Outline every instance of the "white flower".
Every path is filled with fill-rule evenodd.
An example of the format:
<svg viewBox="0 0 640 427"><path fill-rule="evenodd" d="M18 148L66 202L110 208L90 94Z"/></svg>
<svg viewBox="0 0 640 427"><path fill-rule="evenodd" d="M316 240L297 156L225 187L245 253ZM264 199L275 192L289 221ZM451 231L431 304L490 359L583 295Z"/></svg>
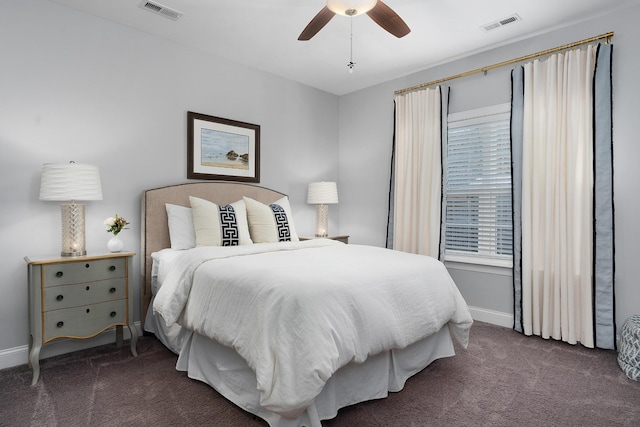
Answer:
<svg viewBox="0 0 640 427"><path fill-rule="evenodd" d="M122 231L129 224L126 219L116 214L115 217L110 217L105 220L104 224L106 227L106 231L112 233L116 235Z"/></svg>

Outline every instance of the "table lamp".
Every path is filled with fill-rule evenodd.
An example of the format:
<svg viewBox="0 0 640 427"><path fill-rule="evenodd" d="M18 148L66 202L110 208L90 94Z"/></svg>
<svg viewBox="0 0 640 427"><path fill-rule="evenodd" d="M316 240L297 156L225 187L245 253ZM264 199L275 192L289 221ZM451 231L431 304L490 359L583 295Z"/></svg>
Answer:
<svg viewBox="0 0 640 427"><path fill-rule="evenodd" d="M315 237L328 237L328 204L338 204L338 199L337 186L335 182L314 182L309 184L307 203L310 204L316 204L316 230Z"/></svg>
<svg viewBox="0 0 640 427"><path fill-rule="evenodd" d="M62 201L61 208L62 241L61 256L77 256L86 255L85 242L85 206L75 202L79 201L102 200L101 178L98 167L93 165L79 164L72 161L68 163L49 163L43 164L39 199L45 201Z"/></svg>

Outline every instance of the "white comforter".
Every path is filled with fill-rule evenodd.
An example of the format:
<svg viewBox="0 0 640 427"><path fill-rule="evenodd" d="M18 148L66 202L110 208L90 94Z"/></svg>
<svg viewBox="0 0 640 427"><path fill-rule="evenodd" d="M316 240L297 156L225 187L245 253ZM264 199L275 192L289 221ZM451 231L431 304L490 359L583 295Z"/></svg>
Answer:
<svg viewBox="0 0 640 427"><path fill-rule="evenodd" d="M161 315L169 326L176 322L187 328L235 349L255 372L262 406L285 416L298 416L313 400L333 373L351 361L362 362L370 355L394 348L402 348L435 332L448 323L452 333L465 348L472 320L466 304L444 266L436 259L374 247L344 244L330 240L319 239L300 242L249 245L233 247L201 247L186 251L168 274L154 301L153 310Z"/></svg>

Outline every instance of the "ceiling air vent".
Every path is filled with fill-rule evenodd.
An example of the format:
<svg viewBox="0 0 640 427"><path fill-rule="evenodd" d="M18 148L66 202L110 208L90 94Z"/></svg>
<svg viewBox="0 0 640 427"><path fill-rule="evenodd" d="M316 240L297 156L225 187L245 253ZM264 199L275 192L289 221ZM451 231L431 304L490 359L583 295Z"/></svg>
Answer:
<svg viewBox="0 0 640 427"><path fill-rule="evenodd" d="M481 28L485 31L490 31L504 26L513 23L517 21L521 21L522 19L518 14L514 14L510 16L494 22L484 25Z"/></svg>
<svg viewBox="0 0 640 427"><path fill-rule="evenodd" d="M139 7L170 19L175 20L179 19L183 14L180 12L155 2L145 0L140 3Z"/></svg>

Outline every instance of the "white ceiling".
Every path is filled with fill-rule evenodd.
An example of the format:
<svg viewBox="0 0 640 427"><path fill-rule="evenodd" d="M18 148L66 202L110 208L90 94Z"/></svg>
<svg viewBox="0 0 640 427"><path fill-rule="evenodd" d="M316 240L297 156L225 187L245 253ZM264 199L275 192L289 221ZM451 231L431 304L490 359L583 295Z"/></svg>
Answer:
<svg viewBox="0 0 640 427"><path fill-rule="evenodd" d="M341 95L418 71L450 60L589 19L615 9L636 3L640 0L384 0L401 17L413 31L399 40L386 32L365 15L350 18L337 15L310 41L303 42L296 40L306 25L325 5L325 0L152 0L184 14L177 22L140 8L141 0L50 0L57 3L83 11L234 61L248 65L334 94ZM523 20L486 32L482 26L503 19L517 13ZM350 74L347 67L350 57L350 20L353 20L353 60L356 64L354 72Z"/></svg>

